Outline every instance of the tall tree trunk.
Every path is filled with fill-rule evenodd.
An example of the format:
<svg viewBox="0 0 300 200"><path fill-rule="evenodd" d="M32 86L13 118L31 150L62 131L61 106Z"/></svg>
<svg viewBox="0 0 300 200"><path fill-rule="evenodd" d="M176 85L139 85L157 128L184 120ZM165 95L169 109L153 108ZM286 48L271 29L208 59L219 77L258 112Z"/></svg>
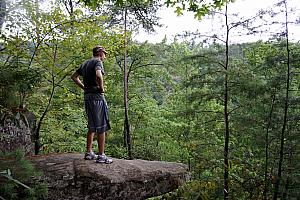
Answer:
<svg viewBox="0 0 300 200"><path fill-rule="evenodd" d="M282 178L282 169L284 158L284 148L285 132L287 124L287 120L289 103L289 96L290 76L290 51L289 46L288 27L288 15L287 4L286 0L283 1L283 2L285 6L285 31L286 41L287 61L287 68L286 87L286 92L285 99L284 114L283 123L280 140L280 153L279 158L277 175L274 192L273 200L277 200L277 199L279 192L280 182Z"/></svg>
<svg viewBox="0 0 300 200"><path fill-rule="evenodd" d="M188 126L189 127L190 127L190 119L188 115L189 104L188 101L189 101L188 98L188 87L189 86L185 85L185 120ZM190 129L188 128L185 128L184 131L184 142L188 142L190 139L189 140L190 134ZM189 66L185 65L185 79L187 82L188 78L188 67ZM191 169L191 165L190 161L191 159L189 156L188 158L188 168L189 172ZM185 157L182 151L182 162L184 162L183 158Z"/></svg>
<svg viewBox="0 0 300 200"><path fill-rule="evenodd" d="M132 159L132 148L131 143L130 126L128 110L128 78L127 59L127 7L125 7L124 16L124 110L125 108L124 113L124 139L126 139L126 144L128 152L128 155L129 159Z"/></svg>
<svg viewBox="0 0 300 200"><path fill-rule="evenodd" d="M224 154L224 200L230 199L229 198L229 173L228 169L229 163L229 139L230 135L229 128L229 120L228 103L229 97L228 90L228 78L229 58L229 32L228 15L228 11L227 2L226 5L225 9L226 27L226 40L225 69L224 91L224 111L225 131L225 135Z"/></svg>

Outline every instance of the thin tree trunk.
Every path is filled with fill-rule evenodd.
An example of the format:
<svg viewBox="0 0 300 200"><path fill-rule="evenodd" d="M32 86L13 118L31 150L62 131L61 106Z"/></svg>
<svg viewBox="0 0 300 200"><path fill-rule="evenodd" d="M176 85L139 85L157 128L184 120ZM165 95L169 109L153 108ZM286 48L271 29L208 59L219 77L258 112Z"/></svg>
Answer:
<svg viewBox="0 0 300 200"><path fill-rule="evenodd" d="M287 180L286 178L285 190L283 194L283 198L282 198L283 200L288 199L289 199L289 188L291 184L290 181L291 183L290 179L291 179L290 177L292 170L291 168L292 164L293 151L293 147L292 146L289 150L289 166L287 171L288 173Z"/></svg>
<svg viewBox="0 0 300 200"><path fill-rule="evenodd" d="M52 86L51 93L49 98L48 103L38 122L38 124L36 130L33 132L35 133L34 136L35 152L35 155L38 155L40 150L41 145L40 142L40 130L43 120L48 112L54 95L55 90L56 86L55 88L54 75L52 78Z"/></svg>
<svg viewBox="0 0 300 200"><path fill-rule="evenodd" d="M229 163L229 139L230 135L229 128L229 121L228 102L228 95L229 97L228 90L228 76L229 58L229 29L228 20L227 3L225 8L226 26L226 52L225 69L224 98L224 111L225 131L225 136L224 155L224 200L230 199L229 198L229 173L228 169Z"/></svg>
<svg viewBox="0 0 300 200"><path fill-rule="evenodd" d="M40 143L40 129L43 121L46 115L47 114L52 103L52 100L54 96L55 90L57 86L57 85L55 82L55 77L56 77L53 71L52 72L52 81L51 79L52 86L51 93L49 98L48 103L38 122L38 124L36 130L34 131L35 135L34 133L35 152L35 155L38 155L40 150L41 145L42 146ZM57 45L55 46L54 55L53 66L55 66L57 58L57 53L58 47ZM65 76L57 83L59 83L67 76Z"/></svg>
<svg viewBox="0 0 300 200"><path fill-rule="evenodd" d="M63 3L65 7L71 18L73 17L74 13L74 9L73 0L64 0Z"/></svg>
<svg viewBox="0 0 300 200"><path fill-rule="evenodd" d="M124 119L123 133L123 145L126 149L127 147L127 139L126 128L126 124Z"/></svg>
<svg viewBox="0 0 300 200"><path fill-rule="evenodd" d="M74 9L72 0L69 0L70 11L70 15L73 15L74 11Z"/></svg>
<svg viewBox="0 0 300 200"><path fill-rule="evenodd" d="M280 182L282 178L282 169L284 158L284 148L285 132L287 124L287 120L289 103L288 104L289 99L289 95L290 75L290 51L289 46L288 27L288 16L287 5L286 1L284 1L285 9L285 19L286 37L286 41L287 61L287 68L286 87L286 94L285 98L284 115L283 124L282 128L280 142L280 155L279 159L278 168L277 177L275 185L273 200L277 200L277 199L279 192Z"/></svg>
<svg viewBox="0 0 300 200"><path fill-rule="evenodd" d="M127 59L127 9L125 6L124 21L124 107L125 111L124 113L125 117L124 122L125 126L124 127L125 131L123 132L125 133L124 137L126 140L126 144L128 152L128 155L129 159L132 159L132 149L131 145L130 126L128 110L128 78Z"/></svg>
<svg viewBox="0 0 300 200"><path fill-rule="evenodd" d="M189 106L188 101L188 88L189 87L185 86L185 120L188 125L188 127L191 127L189 126L190 124L190 118L188 116L188 110ZM184 142L190 141L189 140L190 131L189 128L188 128L185 128L184 133ZM185 79L187 82L188 78L188 67L189 66L185 65ZM190 157L188 157L188 169L190 172L191 168ZM183 153L182 151L182 162L184 162L183 157L184 159Z"/></svg>

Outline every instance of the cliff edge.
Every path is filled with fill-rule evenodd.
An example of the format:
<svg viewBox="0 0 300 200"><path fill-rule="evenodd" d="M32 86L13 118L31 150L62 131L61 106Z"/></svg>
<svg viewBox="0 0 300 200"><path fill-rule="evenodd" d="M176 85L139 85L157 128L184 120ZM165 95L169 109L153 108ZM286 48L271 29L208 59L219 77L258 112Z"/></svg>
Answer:
<svg viewBox="0 0 300 200"><path fill-rule="evenodd" d="M158 161L134 160L113 159L113 163L108 165L96 163L94 160L83 160L83 154L55 154L29 157L36 167L44 172L43 177L39 180L48 186L48 199L58 200L61 199L77 200L81 199L90 200L102 199L113 200L124 200L128 199L132 200L145 199L151 197L160 195L171 191L177 188L186 181L188 177L187 166L181 163L177 163Z"/></svg>

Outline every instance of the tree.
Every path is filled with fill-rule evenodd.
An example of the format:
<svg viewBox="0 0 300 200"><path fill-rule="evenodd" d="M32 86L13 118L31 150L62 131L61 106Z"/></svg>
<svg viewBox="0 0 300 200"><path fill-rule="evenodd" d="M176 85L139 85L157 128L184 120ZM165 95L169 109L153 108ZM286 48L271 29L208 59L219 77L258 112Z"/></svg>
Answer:
<svg viewBox="0 0 300 200"><path fill-rule="evenodd" d="M23 110L26 109L26 100L29 95L33 93L34 87L38 85L41 77L38 72L38 71L32 64L33 58L35 55L35 51L32 47L32 43L28 42L24 34L25 34L19 23L12 21L14 17L18 19L21 16L18 10L16 9L14 4L11 3L6 5L10 12L6 13L7 17L6 23L4 29L6 31L1 31L1 36L3 39L1 48L1 73L3 77L0 82L1 82L1 104L4 108L9 109L13 107Z"/></svg>
<svg viewBox="0 0 300 200"><path fill-rule="evenodd" d="M289 89L290 89L291 74L290 73L291 70L290 65L290 56L289 37L288 16L288 9L287 2L284 0L280 2L277 5L284 4L285 12L285 35L284 33L286 44L286 63L286 82L284 106L284 111L280 141L280 152L278 165L278 169L275 186L273 200L277 200L278 194L279 194L279 190L280 182L282 178L282 169L284 157L285 140L286 136L286 129L288 121L287 122L288 116L289 104L290 98L289 100L290 93Z"/></svg>
<svg viewBox="0 0 300 200"><path fill-rule="evenodd" d="M242 138L237 134L240 129L236 124L237 124L242 116L240 111L250 103L243 100L243 88L247 84L238 79L246 73L247 73L247 69L242 68L243 64L239 59L243 59L243 57L235 52L238 50L239 45L229 45L231 37L233 37L232 31L238 27L248 28L248 25L252 23L254 19L259 18L259 14L250 19L243 19L235 20L228 11L228 6L226 2L224 13L216 10L214 13L222 16L225 22L222 36L217 35L211 35L210 40L211 38L215 44L217 42L223 45L216 45L214 49L218 50L216 54L210 53L203 53L190 57L193 59L198 60L200 66L204 71L190 78L190 82L193 87L196 81L203 87L212 85L215 87L202 95L199 93L200 98L208 100L215 99L219 105L223 105L223 112L224 150L224 174L224 199L229 199L229 180L233 179L231 184L233 189L235 184L243 186L244 183L237 178L237 180L234 179L237 177L238 167L233 167L233 165L239 158L238 152L240 151L235 149L240 147L240 145L234 145L235 141ZM207 37L207 34L197 34L196 32L195 37ZM250 192L250 198L254 198L252 192ZM241 131L245 132L246 128L243 127ZM223 88L220 88L219 84L223 84ZM229 169L233 172L229 175ZM214 121L219 118L213 118ZM233 196L236 192L232 192ZM249 93L254 91L249 90ZM248 81L246 78L244 81ZM245 105L242 103L248 103ZM221 93L223 97L220 96Z"/></svg>
<svg viewBox="0 0 300 200"><path fill-rule="evenodd" d="M12 24L11 32L6 33L8 38L13 38L16 30L22 33L17 41L21 44L15 45L12 49L7 47L6 58L6 62L3 63L4 66L8 66L6 73L13 75L8 71L15 65L21 65L26 73L26 77L21 79L17 77L6 86L7 80L3 80L6 87L8 89L15 85L21 85L21 105L28 105L24 98L29 96L23 92L25 85L25 90L43 92L43 94L31 93L34 97L38 97L41 101L40 102L34 101L31 106L35 103L37 104L36 113L39 117L34 135L35 147L35 153L38 154L42 145L40 142L41 128L47 114L51 108L52 103L58 88L64 88L63 83L65 79L87 56L95 43L99 42L99 38L105 46L106 38L111 37L109 30L103 30L97 25L105 22L102 17L92 19L86 18L77 10L72 19L70 19L63 14L59 6L55 7L47 13L41 12L37 1L28 1L22 4L24 11L24 15L15 15L20 17L18 27ZM34 83L39 83L38 87L33 87ZM10 21L6 25L10 27ZM19 47L17 52L14 48ZM8 39L8 43L12 44ZM82 26L83 23L87 26ZM27 83L25 78L28 79ZM10 65L6 64L13 63Z"/></svg>
<svg viewBox="0 0 300 200"><path fill-rule="evenodd" d="M211 11L216 9L220 9L228 3L233 1L229 0L213 0L213 2L209 1L183 1L177 2L179 1L166 0L165 3L168 6L175 7L176 5L176 9L175 11L178 15L182 15L183 13L182 11L186 10L190 12L193 12L195 17L196 18L200 20Z"/></svg>
<svg viewBox="0 0 300 200"><path fill-rule="evenodd" d="M171 6L172 7L176 7L176 11L175 12L179 15L181 15L183 10L187 10L195 13L195 17L199 19L200 19L204 16L209 13L209 11L213 9L220 8L225 5L226 2L230 2L230 0L214 0L213 2L209 1L179 1L181 2L170 0L165 0L164 3L167 7ZM142 20L140 19L145 19L147 22L150 18L146 19L138 13L142 12L145 10L143 8L149 7L149 5L153 5L157 4L157 1L151 0L152 1L136 0L114 0L116 1L111 1L113 6L117 7L121 5L129 5L129 7L137 11L136 13L137 19ZM93 7L97 7L99 3L103 3L107 1L95 0L80 0L84 3L89 6ZM134 6L139 5L138 8Z"/></svg>
<svg viewBox="0 0 300 200"><path fill-rule="evenodd" d="M230 66L231 66L230 62L234 58L230 58L229 45L230 31L240 24L235 22L230 24L229 19L228 6L225 2L225 9L224 13L220 13L224 18L225 22L224 27L225 27L224 32L224 39L223 39L215 35L212 37L223 43L224 47L221 47L220 52L223 51L221 58L216 60L214 59L208 58L204 55L195 56L196 58L207 59L217 67L222 68L219 70L215 70L223 76L220 80L215 82L223 83L223 88L220 93L216 93L216 99L222 99L221 103L223 106L224 140L224 148L223 152L224 156L224 186L223 190L224 194L224 199L229 199L229 169L230 167L229 162L230 154L229 156L230 151L229 147L230 141L231 129L229 121L229 116L231 112L230 107L233 107L231 102L233 97L229 94L232 89L231 80L231 71Z"/></svg>

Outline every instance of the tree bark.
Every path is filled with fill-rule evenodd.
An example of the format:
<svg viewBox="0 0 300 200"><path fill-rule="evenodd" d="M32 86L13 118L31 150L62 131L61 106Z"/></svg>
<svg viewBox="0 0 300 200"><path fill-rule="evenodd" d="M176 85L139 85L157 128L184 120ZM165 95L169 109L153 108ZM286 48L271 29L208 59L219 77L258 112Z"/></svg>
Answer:
<svg viewBox="0 0 300 200"><path fill-rule="evenodd" d="M63 3L67 11L71 17L72 17L74 13L74 9L73 0L64 0Z"/></svg>
<svg viewBox="0 0 300 200"><path fill-rule="evenodd" d="M124 78L123 76L124 80L124 139L126 140L126 144L128 152L128 155L129 159L132 159L132 148L131 143L130 126L128 108L128 78L127 59L127 9L125 6L124 17Z"/></svg>
<svg viewBox="0 0 300 200"><path fill-rule="evenodd" d="M277 175L274 192L273 200L277 200L277 199L279 192L280 182L282 178L282 168L284 160L284 148L285 132L287 124L287 120L289 103L289 95L290 75L290 51L289 46L288 27L288 15L287 4L286 0L283 1L285 8L285 31L286 41L287 61L287 68L286 87L285 103L284 108L284 115L282 128L280 140L280 153L279 158Z"/></svg>
<svg viewBox="0 0 300 200"><path fill-rule="evenodd" d="M53 79L51 93L49 98L48 103L38 122L37 128L36 128L34 136L35 151L35 155L38 155L41 147L42 146L40 142L40 129L43 121L45 117L49 110L52 100L53 96L54 96L55 88L56 88L54 84L54 80Z"/></svg>
<svg viewBox="0 0 300 200"><path fill-rule="evenodd" d="M227 74L229 66L229 26L228 21L227 2L225 7L226 33L226 44L225 71L224 90L224 111L225 131L225 135L224 154L224 200L230 199L229 198L229 173L228 169L229 163L229 139L230 135L229 128L229 121L228 102L229 95L228 92L228 74Z"/></svg>

